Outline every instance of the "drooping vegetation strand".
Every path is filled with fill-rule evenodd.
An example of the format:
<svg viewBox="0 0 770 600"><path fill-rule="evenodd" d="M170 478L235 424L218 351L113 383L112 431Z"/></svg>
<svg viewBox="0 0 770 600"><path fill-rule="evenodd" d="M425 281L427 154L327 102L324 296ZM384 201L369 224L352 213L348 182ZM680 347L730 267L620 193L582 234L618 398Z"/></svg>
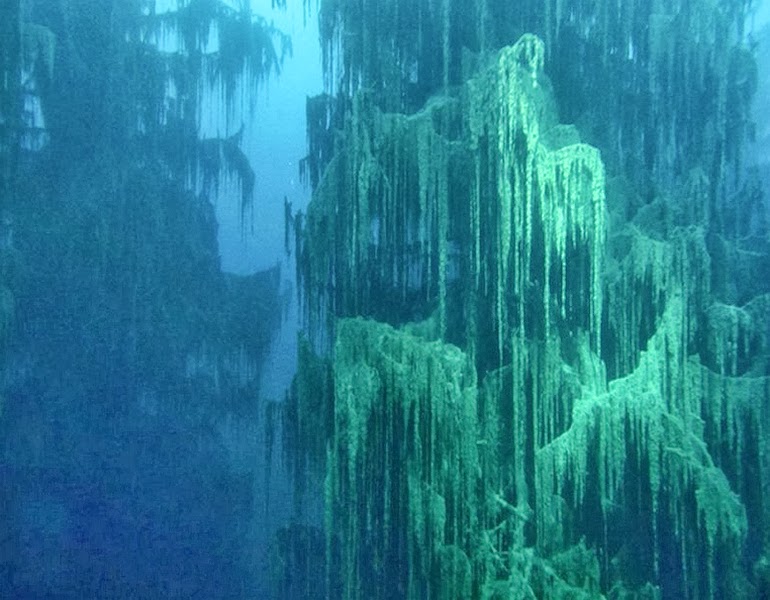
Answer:
<svg viewBox="0 0 770 600"><path fill-rule="evenodd" d="M385 2L322 2L320 19L329 96L312 102L315 119L309 120L310 172L315 194L306 215L296 216L298 269L309 341L286 413L288 432L310 423L324 438L288 437L294 466L315 471L301 485L325 476L325 589L332 598L439 597L443 598L748 597L767 592L768 518L768 395L766 287L748 274L770 268L761 204L743 183L741 163L756 72L743 28L751 3L704 1L665 5L655 2L530 2ZM458 398L439 363L451 355L475 372ZM440 474L444 465L455 465L451 486ZM455 419L442 419L449 397Z"/></svg>

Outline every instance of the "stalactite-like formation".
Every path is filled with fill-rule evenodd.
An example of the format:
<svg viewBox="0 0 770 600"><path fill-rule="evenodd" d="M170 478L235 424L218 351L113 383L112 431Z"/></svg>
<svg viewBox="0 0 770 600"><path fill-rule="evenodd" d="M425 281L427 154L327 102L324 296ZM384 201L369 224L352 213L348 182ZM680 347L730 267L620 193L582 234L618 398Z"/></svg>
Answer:
<svg viewBox="0 0 770 600"><path fill-rule="evenodd" d="M291 421L318 411L326 415L326 575L328 597L386 597L385 577L411 565L396 585L399 597L541 598L582 597L747 598L762 591L768 551L768 380L768 288L749 274L768 268L768 236L748 237L756 196L740 187L739 166L755 72L742 30L748 4L686 1L668 6L658 2L519 3L513 15L509 3L481 0L460 11L458 3L425 1L410 3L323 2L328 76L345 98L335 101L340 127L332 148L327 118L309 130L323 141L307 160L326 164L296 243L306 321L315 352L300 360L299 385L287 408ZM425 367L446 359L450 348L475 366L462 433L436 416L452 386L443 381L425 386ZM461 464L466 509L461 517L445 478L415 497L439 454L446 464ZM313 393L308 378L318 361L326 361L327 393ZM319 442L294 438L296 457L320 455ZM395 406L417 406L426 430L409 427L416 414L396 418ZM395 16L432 15L404 32ZM434 445L442 428L457 444ZM384 34L401 31L386 54ZM382 489L410 489L381 497Z"/></svg>

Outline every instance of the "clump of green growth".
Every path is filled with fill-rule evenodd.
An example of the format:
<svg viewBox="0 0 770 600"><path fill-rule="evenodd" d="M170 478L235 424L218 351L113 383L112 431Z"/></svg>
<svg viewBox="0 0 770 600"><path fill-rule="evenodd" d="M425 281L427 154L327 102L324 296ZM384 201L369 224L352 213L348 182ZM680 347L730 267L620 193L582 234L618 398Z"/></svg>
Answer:
<svg viewBox="0 0 770 600"><path fill-rule="evenodd" d="M340 564L330 565L344 574L341 598L379 598L396 588L405 597L420 597L437 592L443 598L466 598L471 584L471 564L468 557L474 549L477 516L476 487L480 475L477 455L476 420L476 375L471 361L458 348L438 341L430 342L382 324L360 319L345 319L338 323L333 359L334 389L334 424L328 443L326 474L326 523L329 547L340 542Z"/></svg>
<svg viewBox="0 0 770 600"><path fill-rule="evenodd" d="M562 1L517 4L518 15L494 1L465 12L484 22L473 43L493 45L519 36L519 41L491 54L464 58L460 83L454 65L458 39L468 39L451 3L423 1L412 8L443 16L433 33L417 27L436 51L433 95L421 109L403 109L403 72L387 80L399 96L391 98L374 81L378 57L344 54L339 59L351 93L331 160L318 182L298 244L298 264L308 324L320 350L334 342L333 394L316 395L336 425L326 428L327 580L343 575L345 598L382 597L380 572L406 597L548 598L635 594L639 597L717 598L751 588L741 557L747 547L767 551L770 468L765 464L768 415L767 303L754 283L730 287L727 273L749 253L735 251L724 204L726 169L737 161L751 71L736 44L743 5L724 11L711 1L703 6L597 2L569 8ZM448 341L460 348L478 376L473 415L465 413L465 428L474 431L477 475L465 474L476 488L467 498L469 520L458 519L452 495L423 484L425 471L401 473L384 455L403 448L404 464L413 465L439 430L427 429L410 445L381 442L412 435L410 415L396 428L389 398L401 406L423 387L425 365L442 358ZM355 47L379 48L381 37L366 37L372 4L324 3L338 33L350 25ZM375 318L401 330L398 344L384 324L353 327L351 317ZM554 96L562 93L563 109L578 125L560 125ZM446 445L431 461L453 462L461 449ZM535 23L550 44L523 32L522 23ZM397 480L409 493L374 495ZM390 26L397 2L378 15ZM411 576L398 579L396 564L409 564ZM435 422L456 435L452 420ZM346 557L338 571L332 564L337 555ZM751 264L765 265L756 251Z"/></svg>
<svg viewBox="0 0 770 600"><path fill-rule="evenodd" d="M537 504L538 531L546 547L572 543L581 530L596 528L595 536L606 535L611 526L607 521L638 519L639 515L625 514L634 501L627 495L633 494L650 509L644 529L651 534L655 574L663 568L659 549L675 539L680 551L686 592L689 597L717 597L722 593L716 581L718 565L738 551L747 533L747 511L721 469L717 468L705 442L701 415L703 394L710 386L697 375L703 369L695 362L687 360L681 351L685 324L682 300L679 296L669 302L658 330L649 341L636 369L626 377L612 381L607 393L598 394L587 391L576 404L569 430L538 451L536 457ZM587 502L596 502L594 509L602 525L583 523L575 529L564 526L588 511ZM741 393L730 396L740 403ZM665 523L671 529L660 530L660 523ZM705 561L700 553L703 547L707 551Z"/></svg>
<svg viewBox="0 0 770 600"><path fill-rule="evenodd" d="M357 94L345 124L344 138L352 140L331 161L308 212L303 246L298 253L309 324L318 323L322 315L369 315L395 324L438 309L439 331L452 339L463 336L473 352L482 329L492 328L498 340L497 366L509 360L510 335L546 335L558 321L568 321L590 332L594 348L598 351L602 309L601 273L604 257L605 220L603 167L597 150L581 143L551 149L539 141L541 128L546 131L556 124L546 80L542 77L543 46L535 36L524 36L515 46L502 50L495 65L467 84L459 97L439 97L414 116L380 113L366 93ZM457 312L467 316L464 330L447 331L460 317L449 315L452 279L462 286ZM493 318L478 324L479 314ZM390 305L381 302L382 294L388 294ZM333 273L334 287L326 285Z"/></svg>
<svg viewBox="0 0 770 600"><path fill-rule="evenodd" d="M456 95L436 98L414 116L381 113L365 92L355 97L342 134L349 140L330 163L310 205L298 253L309 327L330 327L334 333L333 396L327 396L321 412L334 415L326 469L328 556L339 545L346 598L378 593L371 564L387 570L402 560L412 565L402 588L413 598L429 589L446 593L433 574L447 569L447 561L459 570L458 585L468 586L462 553L475 573L488 569L486 552L508 552L498 545L504 538L524 542L523 529L534 501L531 445L540 448L565 430L581 382L604 389L603 368L597 362L603 296L600 281L605 239L604 172L597 150L581 143L555 143L559 138L574 142L574 135L539 136L557 126L547 80L543 74L543 42L526 35ZM397 335L384 325L328 318L362 314L397 324L417 320L416 305L433 316L409 330L437 338L462 340L470 350L463 363L504 365L510 382L486 383L484 414L477 415L474 396L451 401L454 420L442 413L457 384L446 382L440 342L427 343L404 332ZM565 326L581 330L574 375L561 370L563 350L556 333ZM484 447L486 478L506 488L475 494L477 447ZM483 516L481 530L502 525L505 535L480 552L475 522ZM437 464L453 465L451 482ZM487 349L490 330L498 349ZM361 532L380 541L364 543ZM497 451L499 446L512 449L509 456ZM458 493L466 507L459 514ZM387 544L406 549L403 556ZM410 465L399 474L395 464ZM374 495L395 485L396 491Z"/></svg>

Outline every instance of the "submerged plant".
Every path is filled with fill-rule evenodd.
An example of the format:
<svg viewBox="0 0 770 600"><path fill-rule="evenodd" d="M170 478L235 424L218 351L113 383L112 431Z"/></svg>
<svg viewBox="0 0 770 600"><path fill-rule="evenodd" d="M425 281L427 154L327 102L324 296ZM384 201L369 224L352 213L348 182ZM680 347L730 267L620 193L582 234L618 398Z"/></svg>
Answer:
<svg viewBox="0 0 770 600"><path fill-rule="evenodd" d="M464 598L591 598L623 593L644 597L745 597L759 581L745 566L766 552L768 526L766 460L768 382L765 301L768 290L751 284L739 265L767 265L766 242L750 259L728 208L748 119L750 56L743 47L747 5L685 2L673 7L632 2L560 3L510 3L425 1L410 4L322 2L321 22L329 90L340 95L313 100L308 160L315 195L303 219L295 219L297 262L310 345L301 357L295 392L286 409L288 432L315 422L326 443L292 435L293 464L315 470L300 486L324 476L327 596L353 598L418 597Z"/></svg>

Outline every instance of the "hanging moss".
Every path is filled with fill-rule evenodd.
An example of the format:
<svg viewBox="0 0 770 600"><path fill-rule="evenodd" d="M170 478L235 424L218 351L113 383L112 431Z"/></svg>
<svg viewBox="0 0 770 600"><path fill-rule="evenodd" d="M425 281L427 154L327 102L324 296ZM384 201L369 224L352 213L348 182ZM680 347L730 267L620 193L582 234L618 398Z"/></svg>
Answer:
<svg viewBox="0 0 770 600"><path fill-rule="evenodd" d="M344 98L338 101L327 94L322 94L308 99L306 105L306 125L308 133L308 154L300 161L300 178L314 190L317 188L323 172L334 154L334 138L336 129L342 127L338 117L344 102Z"/></svg>
<svg viewBox="0 0 770 600"><path fill-rule="evenodd" d="M324 570L324 539L323 532L316 528L298 524L292 524L278 530L269 550L269 573L271 598L278 600L289 600L300 598L311 600L322 600L328 597L326 588L313 577Z"/></svg>
<svg viewBox="0 0 770 600"><path fill-rule="evenodd" d="M649 341L636 370L628 376L611 382L608 394L587 396L577 403L569 431L538 452L536 471L542 504L535 509L541 522L542 541L550 547L554 539L566 544L575 533L563 528L570 520L564 512L570 505L580 514L582 504L592 497L600 502L601 526L593 533L599 538L612 538L613 523L633 517L622 512L630 503L624 495L629 493L645 494L644 504L650 507L646 530L652 532L656 575L671 558L663 555L667 537L677 538L684 570L683 593L690 597L720 597L723 592L717 580L717 573L726 557L733 556L747 535L746 508L721 470L716 467L704 439L704 429L700 416L705 405L718 406L714 401L702 403L703 384L690 378L689 373L698 372L700 366L683 361L680 349L682 341L681 299L670 302L657 333ZM659 530L659 523L669 523L674 532ZM744 396L734 391L729 397L740 403ZM598 473L592 476L591 460L597 461ZM683 534L694 528L697 534L695 538ZM671 402L673 393L682 399ZM629 477L635 482L629 490ZM701 543L706 548L705 554L700 551Z"/></svg>
<svg viewBox="0 0 770 600"><path fill-rule="evenodd" d="M457 22L462 18L462 10L451 0L424 0L407 4L395 0L354 2L332 0L321 2L319 8L319 29L322 42L323 60L327 92L351 97L360 89L372 90L377 105L385 110L413 112L422 104L431 92L456 82L453 77L459 56L454 52Z"/></svg>
<svg viewBox="0 0 770 600"><path fill-rule="evenodd" d="M464 598L471 583L471 569L467 557L473 548L476 515L475 484L479 474L476 447L475 371L466 356L455 347L436 342L427 342L384 325L358 319L339 321L334 349L334 428L330 438L326 470L326 534L340 536L340 564L334 565L343 575L341 598L383 598L393 589L406 597L424 597L428 594L446 598Z"/></svg>
<svg viewBox="0 0 770 600"><path fill-rule="evenodd" d="M482 52L511 44L526 31L536 32L546 41L565 118L570 121L582 121L590 130L590 141L601 146L612 166L624 169L639 185L650 168L662 183L673 185L676 178L694 166L705 167L712 182L719 181L729 165L737 166L749 116L751 88L751 60L741 48L750 2L742 1L723 6L715 0L704 2L688 1L669 6L658 3L601 1L568 6L561 0L519 2L514 10L503 2L476 0L461 5L447 0L421 0L407 4L329 0L320 3L320 32L325 51L324 67L329 93L351 95L360 88L375 90L376 104L386 110L415 111L430 94L445 90L447 81L456 85L464 48ZM724 201L724 188L709 191ZM410 102L416 88L418 102Z"/></svg>
<svg viewBox="0 0 770 600"><path fill-rule="evenodd" d="M159 16L151 3L121 2L88 7L81 3L64 3L56 9L44 3L31 3L24 12L40 19L40 24L23 23L17 14L19 77L35 67L36 86L45 79L50 95L43 107L51 142L45 153L24 146L23 170L16 182L13 205L3 207L3 219L16 218L16 240L21 254L57 258L26 269L20 285L28 292L14 291L19 308L30 322L67 323L61 330L80 337L84 354L93 356L94 364L111 363L98 375L120 381L140 371L159 388L188 367L216 387L239 369L247 379L270 337L250 326L243 328L242 316L217 314L211 298L216 296L233 310L267 314L276 298L274 271L265 280L221 281L215 247L215 228L209 200L219 178L229 170L242 184L242 204L251 201L254 175L240 148L240 137L199 140L198 106L206 83L202 65L206 62L203 36L188 48L182 30L169 31L171 20L178 26L187 9L193 11L200 31L230 19L247 17L220 2L179 3L178 10ZM46 289L65 300L44 311L37 289ZM280 58L273 49L274 56L264 64L255 60L252 73L270 74ZM268 289L265 303L239 297L258 293ZM244 47L232 50L248 57L258 52L244 41ZM282 39L268 26L262 33L277 44ZM233 325L233 340L217 339ZM254 321L270 328L276 320L268 318ZM265 23L249 19L250 26L257 28ZM227 398L237 405L243 398ZM248 73L232 74L242 80ZM238 348L227 347L234 339Z"/></svg>
<svg viewBox="0 0 770 600"><path fill-rule="evenodd" d="M354 141L329 166L308 214L306 242L307 264L301 266L306 287L316 299L310 310L330 308L336 315L365 314L393 322L412 317L404 309L419 310L422 296L425 310L438 309L440 331L445 332L449 318L447 301L450 269L457 270L459 280L475 282L466 288L462 308L465 312L494 289L496 322L490 324L498 334L498 360L505 361L503 332L521 327L522 334L549 332L553 318L578 320L587 331L600 332L602 294L600 283L605 225L603 169L597 152L582 143L550 150L539 143L540 119L550 128L554 120L547 91L537 85L543 58L542 43L529 36L501 54L497 66L467 84L462 103L447 98L429 103L423 111L409 118L380 114L366 94L357 95L345 128L345 137ZM467 158L483 137L486 148L475 154L476 186L466 179L470 173L450 168L457 161ZM525 310L533 281L541 290L542 309ZM457 111L470 116L457 138ZM451 244L463 243L461 254L450 261ZM390 306L377 303L385 292L394 300ZM334 289L325 286L330 269L335 273ZM487 169L495 169L494 181L484 180ZM504 294L513 294L518 301L508 306ZM483 247L481 233L496 230L495 236L486 236ZM480 209L489 194L494 205ZM479 156L489 157L482 166Z"/></svg>
<svg viewBox="0 0 770 600"><path fill-rule="evenodd" d="M235 178L240 187L242 213L250 206L253 199L255 180L255 174L247 157L240 148L240 142L242 135L243 127L238 133L224 140L216 138L202 140L200 146L199 161L202 172L202 184L205 195L215 194L218 190L220 178L223 173Z"/></svg>
<svg viewBox="0 0 770 600"><path fill-rule="evenodd" d="M425 317L431 303L441 303L446 287L448 246L449 194L449 162L453 154L451 144L437 134L433 126L435 116L448 109L442 104L435 104L413 118L382 114L373 107L367 94L359 94L354 101L353 109L345 124L345 135L357 141L335 156L317 190L315 202L310 206L305 225L304 251L308 262L299 264L306 289L312 289L308 317L313 323L320 312L329 309L336 315L367 314L392 322L408 320L422 312ZM334 288L325 285L329 272L335 272ZM391 304L379 302L383 293L391 294ZM438 227L445 235L433 236Z"/></svg>
<svg viewBox="0 0 770 600"><path fill-rule="evenodd" d="M0 73L3 83L0 88L0 193L4 199L9 198L12 184L12 179L15 174L18 155L18 127L21 115L18 109L21 101L21 95L19 91L20 67L18 44L18 30L13 27L13 18L10 10L4 13L2 35L0 39L5 40L1 46Z"/></svg>
<svg viewBox="0 0 770 600"><path fill-rule="evenodd" d="M240 147L244 124L237 122L250 114L254 106L254 93L269 76L280 71L281 62L291 53L290 39L243 4L238 9L218 0L179 0L176 9L160 14L149 7L142 16L133 15L127 35L136 48L131 58L138 64L131 65L143 79L140 85L134 85L142 113L138 134L164 151L164 157L177 176L186 178L193 187L201 185L206 196L215 189L223 172L235 177L240 186L242 210L249 206L253 196L254 174ZM205 98L224 108L221 120L216 126L226 131L241 126L235 134L198 141L197 133Z"/></svg>
<svg viewBox="0 0 770 600"><path fill-rule="evenodd" d="M318 483L319 472L322 480L326 461L326 445L332 431L333 399L333 382L329 360L318 356L306 338L300 337L298 341L298 371L282 408L283 426L281 430L285 448L293 451L284 453L295 488L297 504L301 506L305 499L308 484Z"/></svg>
<svg viewBox="0 0 770 600"><path fill-rule="evenodd" d="M606 354L611 375L627 373L635 363L637 354L644 346L646 338L651 335L669 297L677 293L681 285L688 299L688 320L694 326L711 300L713 275L713 254L708 247L705 229L699 224L708 219L708 195L704 192L708 182L702 172L695 169L672 197L658 197L629 215L634 222L616 226L609 242L610 267L608 271L607 306L608 321L605 325L604 337L611 348ZM622 193L633 203L638 202L627 188ZM618 340L625 340L626 347L617 346Z"/></svg>
<svg viewBox="0 0 770 600"><path fill-rule="evenodd" d="M13 321L14 309L14 300L12 292L4 285L0 284L0 349L5 344L10 332Z"/></svg>
<svg viewBox="0 0 770 600"><path fill-rule="evenodd" d="M704 361L718 373L730 376L740 376L746 372L759 347L758 331L750 315L738 307L717 304L710 306L705 316L705 331L708 341L704 350Z"/></svg>
<svg viewBox="0 0 770 600"><path fill-rule="evenodd" d="M564 4L476 2L463 13L474 25L460 24L453 1L375 4L326 1L321 32L335 58L326 75L342 77L344 122L313 198L297 252L308 325L322 354L334 338L334 364L353 353L357 358L345 371L334 370L334 433L330 433L325 474L327 557L335 547L345 556L339 571L327 562L327 579L340 572L345 597L381 596L382 539L396 544L411 575L395 581L399 597L425 597L432 573L454 570L449 598L465 593L466 558L471 570L470 597L718 597L746 594L753 584L740 556L750 547L756 561L767 546L768 467L764 466L768 398L765 288L747 275L764 269L765 244L733 241L727 206L727 171L737 163L751 75L748 56L740 52L745 5L604 2ZM379 441L395 432L392 397L403 403L406 372L415 394L423 373L403 349L409 336L390 346L386 365L376 362L391 330L380 323L340 347L361 315L402 327L402 334L460 346L478 374L474 428L478 486L469 507L476 527L472 544L429 542L451 526L452 496L425 484L421 473L400 474L384 456L393 449ZM409 36L392 38L386 53L374 23L391 32L396 13L433 15L433 31L418 20L421 47L432 47L432 78L419 81L435 94L418 109L404 103L404 79L386 74L394 50L415 57ZM501 45L498 51L457 60L459 43L478 24L474 43ZM407 491L374 505L353 501L396 482ZM434 433L431 428L402 451L406 466ZM433 571L426 570L425 547L432 548ZM522 35L523 22L545 36Z"/></svg>
<svg viewBox="0 0 770 600"><path fill-rule="evenodd" d="M37 62L40 61L44 74L49 79L53 76L56 41L55 35L46 27L32 23L24 23L22 29L22 53L23 68L31 73L35 70Z"/></svg>

